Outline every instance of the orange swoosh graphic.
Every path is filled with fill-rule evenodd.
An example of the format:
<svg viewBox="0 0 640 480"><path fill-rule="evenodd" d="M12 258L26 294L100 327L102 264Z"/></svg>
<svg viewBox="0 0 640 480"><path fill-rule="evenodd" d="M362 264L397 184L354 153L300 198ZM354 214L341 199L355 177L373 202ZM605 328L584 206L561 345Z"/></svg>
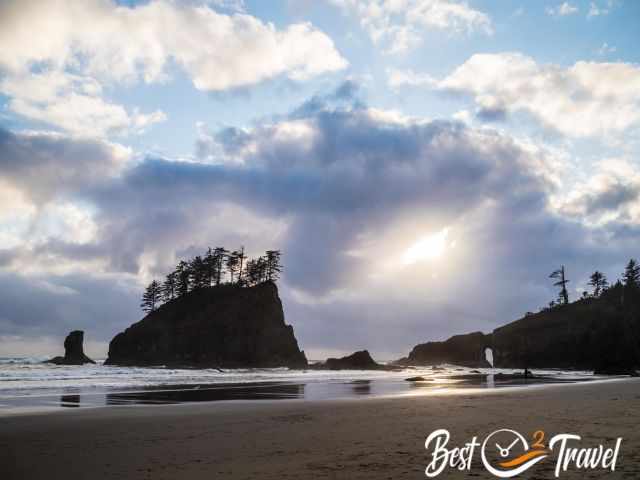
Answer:
<svg viewBox="0 0 640 480"><path fill-rule="evenodd" d="M512 460L500 463L499 465L504 468L509 468L518 466L527 461L533 458L539 457L539 456L547 454L549 452L546 450L532 450Z"/></svg>

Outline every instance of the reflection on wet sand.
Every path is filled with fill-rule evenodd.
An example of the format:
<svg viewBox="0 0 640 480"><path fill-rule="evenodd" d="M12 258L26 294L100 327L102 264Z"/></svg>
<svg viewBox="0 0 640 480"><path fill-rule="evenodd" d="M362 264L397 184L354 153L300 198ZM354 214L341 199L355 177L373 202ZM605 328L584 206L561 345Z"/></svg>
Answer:
<svg viewBox="0 0 640 480"><path fill-rule="evenodd" d="M371 394L371 380L356 380L351 383L352 387L353 393L357 395L367 395Z"/></svg>
<svg viewBox="0 0 640 480"><path fill-rule="evenodd" d="M493 374L479 374L445 375L438 375L426 378L422 377L414 377L406 379L411 383L412 388L427 389L456 387L457 388L471 387L478 388L495 388L523 386L541 384L574 383L577 380L565 380L547 376L530 376L526 377L520 373L510 374L505 374L501 373Z"/></svg>
<svg viewBox="0 0 640 480"><path fill-rule="evenodd" d="M228 400L270 400L304 398L305 384L288 384L280 383L276 384L265 382L266 383L226 385L194 385L172 386L171 390L152 388L140 391L110 393L106 394L106 405L127 405L160 404L195 402L206 402Z"/></svg>
<svg viewBox="0 0 640 480"><path fill-rule="evenodd" d="M128 405L146 405L197 402L298 399L311 400L320 400L387 395L400 395L414 393L425 393L447 389L472 388L497 388L523 386L544 383L572 383L579 380L540 375L526 378L520 373L487 373L477 372L448 375L443 369L433 369L431 375L403 378L372 380L366 379L345 381L341 380L294 382L273 381L246 383L160 385L124 390L102 389L89 389L84 391L35 395L10 395L2 398L2 409L38 408L55 406L62 407L94 407Z"/></svg>
<svg viewBox="0 0 640 480"><path fill-rule="evenodd" d="M60 406L63 407L79 407L80 405L80 399L81 401L80 395L76 394L71 394L73 395L62 395L60 398Z"/></svg>

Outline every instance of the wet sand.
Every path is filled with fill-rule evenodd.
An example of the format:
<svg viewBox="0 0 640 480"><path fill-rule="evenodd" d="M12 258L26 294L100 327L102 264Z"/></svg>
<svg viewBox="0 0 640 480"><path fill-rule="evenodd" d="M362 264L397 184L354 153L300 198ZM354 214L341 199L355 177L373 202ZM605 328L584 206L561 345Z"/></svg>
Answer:
<svg viewBox="0 0 640 480"><path fill-rule="evenodd" d="M548 438L557 433L574 433L582 436L581 446L614 445L616 437L623 437L615 473L597 470L561 472L560 478L640 478L640 378L591 383L540 386L523 389L502 389L473 392L462 390L452 395L430 395L409 397L314 401L295 400L198 403L174 405L66 409L55 413L0 417L0 479L208 479L364 478L373 479L425 478L424 469L431 458L424 448L425 437L434 429L445 428L451 432L451 442L461 446L477 434L480 440L497 429L512 428L529 438L535 430L544 430ZM437 478L493 478L483 468L477 453L470 471L447 470ZM555 458L549 457L518 478L554 478Z"/></svg>

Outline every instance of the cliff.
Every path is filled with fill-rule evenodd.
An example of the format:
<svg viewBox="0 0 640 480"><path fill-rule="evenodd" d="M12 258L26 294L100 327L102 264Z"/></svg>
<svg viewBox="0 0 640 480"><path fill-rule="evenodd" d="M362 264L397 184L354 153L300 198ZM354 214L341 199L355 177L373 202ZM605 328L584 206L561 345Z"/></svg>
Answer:
<svg viewBox="0 0 640 480"><path fill-rule="evenodd" d="M599 373L628 373L640 364L638 333L640 324L634 308L629 305L629 299L623 305L622 288L608 292L600 298L590 298L529 315L494 330L492 346L495 366L517 368L559 368L593 370Z"/></svg>
<svg viewBox="0 0 640 480"><path fill-rule="evenodd" d="M281 367L302 368L308 365L304 352L300 351L292 327L285 324L283 309L276 285L270 281L250 288L243 288L233 285L224 285L199 289L165 304L122 332L116 335L110 343L108 359L105 363L111 365L154 365L233 368L238 367Z"/></svg>
<svg viewBox="0 0 640 480"><path fill-rule="evenodd" d="M599 298L588 298L526 316L496 329L488 336L478 332L465 335L457 335L443 342L433 342L417 345L407 358L400 360L401 364L426 365L441 363L449 363L467 366L487 366L483 353L487 347L492 349L495 368L556 368L593 370L597 373L619 374L632 373L640 364L640 296L637 290L629 290L619 284L605 291Z"/></svg>
<svg viewBox="0 0 640 480"><path fill-rule="evenodd" d="M81 365L87 363L96 363L84 354L83 345L84 331L76 330L69 333L65 339L64 343L65 353L64 357L60 356L55 357L44 363L53 363L59 365Z"/></svg>

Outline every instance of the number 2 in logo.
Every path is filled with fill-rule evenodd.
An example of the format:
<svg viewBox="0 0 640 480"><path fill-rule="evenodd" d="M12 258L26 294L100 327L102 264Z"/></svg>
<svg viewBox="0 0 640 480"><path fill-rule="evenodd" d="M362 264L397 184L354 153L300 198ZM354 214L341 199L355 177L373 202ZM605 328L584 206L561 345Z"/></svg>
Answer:
<svg viewBox="0 0 640 480"><path fill-rule="evenodd" d="M530 448L534 448L545 449L544 439L545 435L544 431L540 430L533 432L533 442Z"/></svg>

